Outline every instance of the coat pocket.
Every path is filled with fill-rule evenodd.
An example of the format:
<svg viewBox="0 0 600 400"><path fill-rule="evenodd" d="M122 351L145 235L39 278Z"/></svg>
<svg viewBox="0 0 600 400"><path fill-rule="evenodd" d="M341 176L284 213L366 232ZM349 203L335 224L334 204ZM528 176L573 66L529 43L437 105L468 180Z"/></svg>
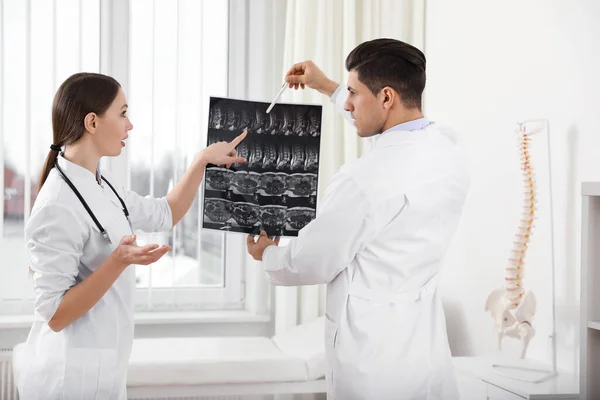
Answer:
<svg viewBox="0 0 600 400"><path fill-rule="evenodd" d="M420 315L421 305L414 301L406 301L394 303L388 302L382 302L353 295L349 295L345 312L345 316L342 320L340 336L337 341L337 353L351 364L359 360L365 366L372 362L375 366L380 361L394 356L391 355L403 347L409 347L417 340L416 329L420 321Z"/></svg>
<svg viewBox="0 0 600 400"><path fill-rule="evenodd" d="M63 399L67 400L83 399L106 400L113 399L118 390L115 383L118 379L117 364L117 355L115 350L111 349L95 349L71 348L66 350L66 360L63 390Z"/></svg>
<svg viewBox="0 0 600 400"><path fill-rule="evenodd" d="M45 354L41 354L33 349L31 345L25 344L22 348L20 360L13 359L13 367L16 369L15 374L15 380L17 384L18 395L21 400L30 400L55 399L60 398L62 379L62 359L55 354L49 353Z"/></svg>

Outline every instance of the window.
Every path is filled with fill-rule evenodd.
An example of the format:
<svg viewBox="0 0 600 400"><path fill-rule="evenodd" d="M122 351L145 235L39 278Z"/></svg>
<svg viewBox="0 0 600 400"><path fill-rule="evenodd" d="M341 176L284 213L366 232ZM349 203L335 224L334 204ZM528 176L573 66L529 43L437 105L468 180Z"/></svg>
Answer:
<svg viewBox="0 0 600 400"><path fill-rule="evenodd" d="M130 0L129 88L130 118L134 126L131 135L128 157L130 188L140 194L160 197L165 196L182 175L199 149L205 146L209 96L227 96L228 88L228 2L154 0ZM226 272L241 268L231 264L230 252L225 252L224 233L200 230L198 217L202 215L200 197L198 195L191 209L179 224L169 233L150 235L138 232L141 243L171 244L173 250L150 268L140 266L136 268L140 298L138 306L159 308L174 306L180 308L221 307L223 292L234 290L228 283Z"/></svg>
<svg viewBox="0 0 600 400"><path fill-rule="evenodd" d="M0 168L0 252L3 256L0 266L0 313L31 313L32 284L28 274L26 249L23 237L24 226L36 196L38 177L52 140L50 106L58 86L71 74L80 71L100 72L103 44L107 39L102 36L102 0L0 0ZM133 129L121 163L110 164L112 175L127 176L126 185L142 195L164 196L183 173L198 150L205 146L209 96L226 96L228 92L228 39L229 1L214 2L190 0L129 0L129 20L122 26L112 21L111 34L128 38L128 59L124 61L128 72L127 92ZM197 219L202 215L200 195L190 211L174 230L166 234L146 234L137 231L139 244L154 242L170 244L174 250L154 265L135 267L138 280L137 309L185 309L237 307L241 305L244 256L243 238L225 238L224 233L200 230Z"/></svg>
<svg viewBox="0 0 600 400"><path fill-rule="evenodd" d="M0 312L26 312L31 310L31 301L21 301L32 297L31 281L28 274L26 250L23 239L24 225L36 196L39 175L52 140L50 108L54 94L59 84L71 74L81 70L97 72L99 64L99 1L82 1L74 0L55 2L40 0L0 0L0 169L0 253L2 257L0 264Z"/></svg>

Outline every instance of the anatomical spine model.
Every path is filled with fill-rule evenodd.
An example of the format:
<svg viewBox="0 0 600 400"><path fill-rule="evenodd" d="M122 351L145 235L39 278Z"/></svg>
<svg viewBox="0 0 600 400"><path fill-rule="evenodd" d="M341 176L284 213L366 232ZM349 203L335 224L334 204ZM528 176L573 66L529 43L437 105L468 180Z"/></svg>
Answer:
<svg viewBox="0 0 600 400"><path fill-rule="evenodd" d="M531 338L536 334L531 321L536 311L536 302L535 295L531 292L526 293L523 284L526 253L534 225L537 197L534 171L531 162L530 148L531 134L527 133L526 128L522 125L518 132L521 166L524 188L524 204L522 214L513 245L508 265L505 269L505 283L503 288L496 289L488 296L485 307L485 311L489 311L495 322L495 327L498 340L498 348L501 349L503 336L521 339L521 352L520 357L524 358Z"/></svg>

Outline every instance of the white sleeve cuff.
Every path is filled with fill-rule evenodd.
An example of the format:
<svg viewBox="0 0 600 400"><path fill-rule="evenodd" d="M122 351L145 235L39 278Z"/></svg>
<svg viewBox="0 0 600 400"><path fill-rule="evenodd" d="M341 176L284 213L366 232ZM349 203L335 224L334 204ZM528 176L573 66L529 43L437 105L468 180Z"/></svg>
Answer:
<svg viewBox="0 0 600 400"><path fill-rule="evenodd" d="M265 271L274 271L282 268L279 264L277 254L278 247L274 245L266 247L263 253L262 260L263 267Z"/></svg>
<svg viewBox="0 0 600 400"><path fill-rule="evenodd" d="M173 228L173 224L172 209L165 196L157 200L161 203L161 208L163 211L163 217L162 221L159 225L157 231L160 232L168 231Z"/></svg>
<svg viewBox="0 0 600 400"><path fill-rule="evenodd" d="M342 85L339 85L334 92L330 98L330 101L335 104L337 104L337 100L342 90Z"/></svg>

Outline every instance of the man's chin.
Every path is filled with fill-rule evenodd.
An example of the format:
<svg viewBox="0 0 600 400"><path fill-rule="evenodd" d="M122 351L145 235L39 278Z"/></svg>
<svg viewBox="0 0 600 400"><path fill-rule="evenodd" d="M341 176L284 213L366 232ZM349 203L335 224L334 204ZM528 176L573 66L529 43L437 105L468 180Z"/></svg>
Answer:
<svg viewBox="0 0 600 400"><path fill-rule="evenodd" d="M357 135L361 138L368 138L374 136L378 134L378 132L366 131L357 130Z"/></svg>

